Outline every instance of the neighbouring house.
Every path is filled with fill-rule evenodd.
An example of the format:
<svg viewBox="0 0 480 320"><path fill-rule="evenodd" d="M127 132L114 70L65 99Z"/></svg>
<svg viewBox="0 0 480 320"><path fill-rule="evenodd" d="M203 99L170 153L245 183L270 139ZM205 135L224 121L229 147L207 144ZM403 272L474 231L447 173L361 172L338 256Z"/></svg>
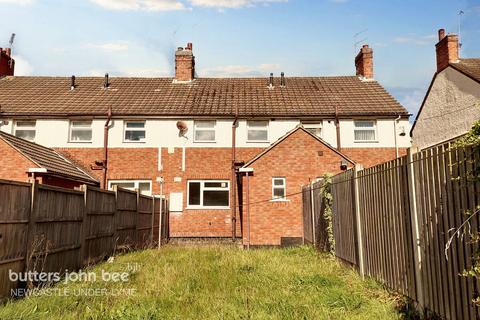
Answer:
<svg viewBox="0 0 480 320"><path fill-rule="evenodd" d="M459 57L459 40L456 34L446 34L444 29L439 29L439 41L436 45L437 70L424 99L411 131L414 146L423 149L456 138L466 133L480 117L480 58L473 58L467 59Z"/></svg>
<svg viewBox="0 0 480 320"><path fill-rule="evenodd" d="M243 78L204 78L196 76L192 44L175 51L175 78L85 77L28 77L6 76L0 79L1 130L52 148L67 155L92 171L105 187L120 186L141 191L146 194L165 194L170 201L170 237L242 237L244 233L242 222L244 180L238 173L239 168L275 143L274 147L252 164L255 169L251 190L259 190L256 184L268 187L268 192L250 196L258 200L262 195L267 202L272 199L271 189L283 177L289 192L300 191L303 184L328 172L338 172L353 161L368 167L402 155L410 145L408 113L373 77L373 50L367 46L363 46L355 60L356 76L291 77ZM262 244L281 244L281 238L298 238L300 234L296 225L290 231L282 228L289 223L287 211L299 221L302 212L295 199L289 198L293 203L278 217L287 220L278 224L274 237L267 228L254 240ZM298 141L311 150L292 148L289 162L284 162L280 153L290 141ZM291 162L297 157L299 162L303 154L308 155L306 170L293 169L303 164ZM275 216L277 208L266 206L268 220ZM260 168L275 157L277 162L270 162L271 173ZM300 125L304 128L288 134ZM282 206L280 200L272 206ZM321 139L313 139L312 134Z"/></svg>
<svg viewBox="0 0 480 320"><path fill-rule="evenodd" d="M0 179L28 182L35 180L41 184L73 189L85 184L94 186L98 186L99 182L85 171L80 168L65 156L54 150L0 131Z"/></svg>

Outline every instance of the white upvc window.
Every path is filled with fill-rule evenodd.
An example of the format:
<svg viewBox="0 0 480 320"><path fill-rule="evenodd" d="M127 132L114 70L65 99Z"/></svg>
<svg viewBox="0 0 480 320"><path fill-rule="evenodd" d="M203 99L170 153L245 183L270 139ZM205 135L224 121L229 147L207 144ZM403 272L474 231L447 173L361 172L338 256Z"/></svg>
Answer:
<svg viewBox="0 0 480 320"><path fill-rule="evenodd" d="M357 120L355 121L354 122L354 141L357 142L375 142L377 138L376 129L376 122L373 120Z"/></svg>
<svg viewBox="0 0 480 320"><path fill-rule="evenodd" d="M34 120L16 120L14 124L14 135L17 137L30 141L34 141L36 136L36 121Z"/></svg>
<svg viewBox="0 0 480 320"><path fill-rule="evenodd" d="M273 177L272 180L272 200L277 201L282 201L286 200L286 178L284 177Z"/></svg>
<svg viewBox="0 0 480 320"><path fill-rule="evenodd" d="M91 142L92 140L92 121L88 120L71 120L70 122L70 126L69 141L72 142Z"/></svg>
<svg viewBox="0 0 480 320"><path fill-rule="evenodd" d="M149 180L109 180L108 182L108 186L111 191L113 188L113 186L117 186L121 188L127 189L132 191L139 190L141 194L146 195L151 195L152 193L152 182Z"/></svg>
<svg viewBox="0 0 480 320"><path fill-rule="evenodd" d="M322 121L302 121L301 123L306 130L320 138L322 137Z"/></svg>
<svg viewBox="0 0 480 320"><path fill-rule="evenodd" d="M268 142L268 127L269 121L267 120L262 120L260 121L247 121L247 142Z"/></svg>
<svg viewBox="0 0 480 320"><path fill-rule="evenodd" d="M216 121L214 120L197 120L199 121L194 121L194 142L215 142L216 137L216 133L215 129L216 125Z"/></svg>
<svg viewBox="0 0 480 320"><path fill-rule="evenodd" d="M138 120L128 120L124 121L124 142L144 142L146 137L145 122L146 121Z"/></svg>
<svg viewBox="0 0 480 320"><path fill-rule="evenodd" d="M227 180L188 180L187 197L187 205L189 209L228 209L230 201L230 182Z"/></svg>

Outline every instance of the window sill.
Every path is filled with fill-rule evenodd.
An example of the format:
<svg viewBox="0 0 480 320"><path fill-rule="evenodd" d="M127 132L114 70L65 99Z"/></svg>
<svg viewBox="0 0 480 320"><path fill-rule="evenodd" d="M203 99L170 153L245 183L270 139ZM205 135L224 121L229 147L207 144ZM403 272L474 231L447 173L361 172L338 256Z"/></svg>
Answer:
<svg viewBox="0 0 480 320"><path fill-rule="evenodd" d="M374 140L370 141L354 141L354 143L379 143L379 141L377 140Z"/></svg>
<svg viewBox="0 0 480 320"><path fill-rule="evenodd" d="M186 210L230 210L230 208L229 206L225 207L204 207L192 206L188 206L187 205Z"/></svg>
<svg viewBox="0 0 480 320"><path fill-rule="evenodd" d="M77 144L88 144L93 142L91 141L68 141L68 143Z"/></svg>
<svg viewBox="0 0 480 320"><path fill-rule="evenodd" d="M218 142L214 141L201 141L195 140L192 142L197 143L203 143L214 144Z"/></svg>
<svg viewBox="0 0 480 320"><path fill-rule="evenodd" d="M260 141L248 141L247 139L246 143L271 143L268 141L262 141L264 140Z"/></svg>
<svg viewBox="0 0 480 320"><path fill-rule="evenodd" d="M139 144L144 143L146 143L146 141L132 141L124 140L123 143L130 143L128 144L133 143L131 144L136 143L141 143Z"/></svg>
<svg viewBox="0 0 480 320"><path fill-rule="evenodd" d="M270 202L281 202L279 203L284 202L290 202L290 200L288 199L271 199Z"/></svg>

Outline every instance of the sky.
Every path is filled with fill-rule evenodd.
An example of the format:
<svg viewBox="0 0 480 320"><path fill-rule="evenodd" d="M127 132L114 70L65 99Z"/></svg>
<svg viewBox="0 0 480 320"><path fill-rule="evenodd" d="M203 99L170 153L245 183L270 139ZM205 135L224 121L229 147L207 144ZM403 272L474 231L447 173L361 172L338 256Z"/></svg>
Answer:
<svg viewBox="0 0 480 320"><path fill-rule="evenodd" d="M356 52L362 44L369 44L374 50L375 78L414 115L417 111L435 71L435 46L438 28L445 28L447 32L460 33L462 45L461 56L465 58L480 56L480 0L0 0L0 47L7 47L11 32L16 34L12 52L16 60L16 75L77 76L101 76L108 72L112 76L172 76L174 72L174 49L192 41L196 62L196 72L201 77L233 77L278 75L283 71L288 76L355 75L354 59Z"/></svg>

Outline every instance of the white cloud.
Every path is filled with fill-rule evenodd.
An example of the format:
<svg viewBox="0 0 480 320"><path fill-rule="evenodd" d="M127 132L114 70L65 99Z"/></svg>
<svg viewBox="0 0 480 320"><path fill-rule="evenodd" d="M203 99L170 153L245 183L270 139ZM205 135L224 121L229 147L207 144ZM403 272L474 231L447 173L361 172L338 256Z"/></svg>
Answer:
<svg viewBox="0 0 480 320"><path fill-rule="evenodd" d="M86 47L98 49L109 52L111 52L128 51L129 47L129 43L126 41L114 41L116 42L100 43L90 43L86 45Z"/></svg>
<svg viewBox="0 0 480 320"><path fill-rule="evenodd" d="M18 76L25 76L32 75L34 70L33 66L24 58L21 56L15 55L14 60L15 58L15 75Z"/></svg>
<svg viewBox="0 0 480 320"><path fill-rule="evenodd" d="M276 64L261 64L257 66L235 65L231 65L200 69L199 72L202 76L225 77L239 77L254 76L265 75L271 72L279 70L280 66Z"/></svg>
<svg viewBox="0 0 480 320"><path fill-rule="evenodd" d="M0 0L0 4L11 4L24 5L28 5L33 4L34 0Z"/></svg>
<svg viewBox="0 0 480 320"><path fill-rule="evenodd" d="M393 42L403 44L410 44L422 46L426 45L430 45L436 41L437 40L437 36L432 34L433 35L422 36L418 36L414 35L403 37L397 37L393 39Z"/></svg>
<svg viewBox="0 0 480 320"><path fill-rule="evenodd" d="M90 1L107 9L116 10L134 10L157 11L162 11L181 10L186 9L183 3L179 1L175 0L90 0Z"/></svg>
<svg viewBox="0 0 480 320"><path fill-rule="evenodd" d="M187 0L194 6L206 7L219 8L233 8L252 7L258 5L267 5L271 3L284 3L289 1L287 0Z"/></svg>

